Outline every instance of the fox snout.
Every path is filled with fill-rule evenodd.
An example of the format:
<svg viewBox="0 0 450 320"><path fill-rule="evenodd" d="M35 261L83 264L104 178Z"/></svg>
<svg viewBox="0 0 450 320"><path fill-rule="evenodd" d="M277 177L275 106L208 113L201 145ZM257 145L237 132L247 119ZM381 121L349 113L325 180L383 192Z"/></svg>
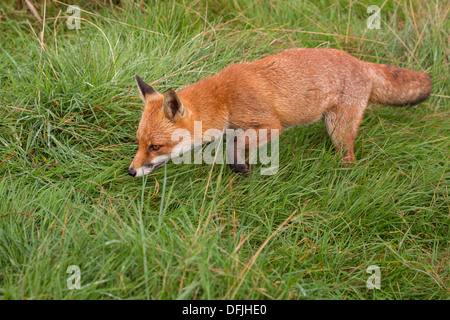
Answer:
<svg viewBox="0 0 450 320"><path fill-rule="evenodd" d="M163 156L159 158L165 158L163 159L155 159L158 161L152 161L152 162L148 164L144 164L138 168L134 168L133 162L130 166L128 170L128 174L133 177L141 177L148 174L161 167L169 160L169 157L165 157Z"/></svg>
<svg viewBox="0 0 450 320"><path fill-rule="evenodd" d="M143 166L139 168L135 169L135 168L130 166L130 167L128 170L128 174L133 177L140 177L147 174L151 173L151 172L156 169L152 167L154 166Z"/></svg>
<svg viewBox="0 0 450 320"><path fill-rule="evenodd" d="M141 177L148 174L152 172L163 165L165 162L158 165L151 164L149 165L144 165L140 167L135 169L133 166L130 166L128 170L128 174L133 177Z"/></svg>
<svg viewBox="0 0 450 320"><path fill-rule="evenodd" d="M136 171L132 168L130 167L128 170L128 174L133 177L137 176L136 175Z"/></svg>

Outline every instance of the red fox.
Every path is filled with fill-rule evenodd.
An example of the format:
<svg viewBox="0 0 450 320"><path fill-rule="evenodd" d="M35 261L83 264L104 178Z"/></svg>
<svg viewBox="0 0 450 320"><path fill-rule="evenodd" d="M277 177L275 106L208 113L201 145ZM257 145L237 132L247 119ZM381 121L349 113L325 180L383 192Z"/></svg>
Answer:
<svg viewBox="0 0 450 320"><path fill-rule="evenodd" d="M341 50L298 48L289 50L249 63L239 63L230 65L214 76L206 78L178 92L170 89L163 94L158 92L136 75L136 79L140 94L145 106L137 131L138 150L127 172L135 178L151 172L170 160L175 151L188 151L192 147L171 139L172 133L177 129L185 129L193 134L194 121L201 121L203 131L213 128L221 130L228 129L262 129L285 129L296 125L314 123L323 117L329 134L337 151L342 152L344 162L355 162L354 143L363 114L369 103L376 103L398 106L419 104L430 95L432 87L430 75L421 72L405 69L385 64L381 65L362 61ZM230 164L234 171L244 173L250 170L249 163L235 163ZM270 133L266 141L271 139Z"/></svg>

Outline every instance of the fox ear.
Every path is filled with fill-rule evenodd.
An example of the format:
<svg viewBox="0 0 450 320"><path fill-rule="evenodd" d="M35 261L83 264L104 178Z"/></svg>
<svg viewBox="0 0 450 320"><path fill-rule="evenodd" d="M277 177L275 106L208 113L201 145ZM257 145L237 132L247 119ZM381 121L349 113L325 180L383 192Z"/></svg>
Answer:
<svg viewBox="0 0 450 320"><path fill-rule="evenodd" d="M135 75L135 77L138 87L141 99L142 99L144 103L146 102L146 98L153 95L158 94L158 92L140 78L139 76Z"/></svg>
<svg viewBox="0 0 450 320"><path fill-rule="evenodd" d="M163 111L166 117L170 120L174 122L176 122L180 120L184 117L185 113L185 108L183 104L178 96L175 92L174 90L170 89L164 93L163 104Z"/></svg>

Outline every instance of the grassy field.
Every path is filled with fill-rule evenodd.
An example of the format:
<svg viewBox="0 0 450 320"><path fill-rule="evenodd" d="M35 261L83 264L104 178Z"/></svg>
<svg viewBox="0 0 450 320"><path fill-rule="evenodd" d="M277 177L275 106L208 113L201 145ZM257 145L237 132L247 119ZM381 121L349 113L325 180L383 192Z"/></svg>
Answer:
<svg viewBox="0 0 450 320"><path fill-rule="evenodd" d="M34 1L35 15L23 1L0 5L0 296L4 299L450 299L449 206L449 58L450 3L443 1L370 1L382 8L380 29L367 29L367 3L360 1L254 1L242 0L157 2L123 1L113 6L110 1L72 1L82 9L79 29L69 29L66 1ZM416 107L373 106L366 112L355 147L357 162L352 168L342 168L322 122L290 129L280 139L280 170L275 176L260 176L258 164L249 178L238 175L222 165L168 165L143 178L132 179L126 172L137 148L135 133L143 107L134 81L135 72L160 91L182 88L216 72L230 63L255 59L293 47L325 47L345 50L365 61L387 63L429 73L433 80L433 96ZM365 272L371 264L381 268L381 289L368 290L365 283L372 274ZM69 290L67 267L77 265L81 272L81 290Z"/></svg>

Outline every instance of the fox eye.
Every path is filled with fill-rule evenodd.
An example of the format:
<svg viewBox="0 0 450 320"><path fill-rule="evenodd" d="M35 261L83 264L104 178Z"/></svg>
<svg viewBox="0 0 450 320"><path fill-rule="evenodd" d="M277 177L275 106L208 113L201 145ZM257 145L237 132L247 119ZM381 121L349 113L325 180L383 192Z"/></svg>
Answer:
<svg viewBox="0 0 450 320"><path fill-rule="evenodd" d="M159 150L162 146L160 145L151 145L149 148L150 151L155 151Z"/></svg>

